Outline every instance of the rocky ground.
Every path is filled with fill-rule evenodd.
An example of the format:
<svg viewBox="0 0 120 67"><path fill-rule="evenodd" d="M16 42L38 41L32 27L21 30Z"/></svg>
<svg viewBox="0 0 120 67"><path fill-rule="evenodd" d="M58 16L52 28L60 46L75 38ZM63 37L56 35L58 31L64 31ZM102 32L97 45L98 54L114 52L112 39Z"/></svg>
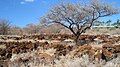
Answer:
<svg viewBox="0 0 120 67"><path fill-rule="evenodd" d="M49 35L44 34L40 35L32 35L14 36L8 36L10 35L5 36L1 35L0 38L0 66L7 67L120 67L120 36L118 35L85 35L85 34L80 36L79 39L80 40L79 45L75 45L74 38L74 36L65 34L63 35L57 34L56 36L55 34Z"/></svg>

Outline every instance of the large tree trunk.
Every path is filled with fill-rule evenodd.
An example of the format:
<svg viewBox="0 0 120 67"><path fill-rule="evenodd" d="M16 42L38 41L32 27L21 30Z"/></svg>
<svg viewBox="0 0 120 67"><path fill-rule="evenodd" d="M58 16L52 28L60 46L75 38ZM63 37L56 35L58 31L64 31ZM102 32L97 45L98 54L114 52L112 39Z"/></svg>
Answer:
<svg viewBox="0 0 120 67"><path fill-rule="evenodd" d="M79 36L81 35L77 35L76 37L75 35L75 41L76 45L80 45L79 40Z"/></svg>

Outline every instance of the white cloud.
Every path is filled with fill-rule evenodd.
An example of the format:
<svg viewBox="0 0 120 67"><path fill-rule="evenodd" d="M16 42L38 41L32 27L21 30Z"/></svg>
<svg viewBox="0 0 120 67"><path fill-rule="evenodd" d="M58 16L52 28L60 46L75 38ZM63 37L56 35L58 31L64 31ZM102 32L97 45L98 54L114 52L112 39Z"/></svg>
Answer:
<svg viewBox="0 0 120 67"><path fill-rule="evenodd" d="M20 2L20 4L25 4L25 2Z"/></svg>
<svg viewBox="0 0 120 67"><path fill-rule="evenodd" d="M26 2L34 2L36 0L23 0Z"/></svg>
<svg viewBox="0 0 120 67"><path fill-rule="evenodd" d="M35 1L36 0L25 0L19 3L22 4L31 3Z"/></svg>

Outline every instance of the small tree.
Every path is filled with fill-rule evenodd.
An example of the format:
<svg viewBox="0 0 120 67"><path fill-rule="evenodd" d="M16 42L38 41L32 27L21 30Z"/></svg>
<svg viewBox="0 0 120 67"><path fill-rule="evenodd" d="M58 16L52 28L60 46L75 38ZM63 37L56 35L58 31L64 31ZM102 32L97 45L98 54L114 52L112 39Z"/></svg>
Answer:
<svg viewBox="0 0 120 67"><path fill-rule="evenodd" d="M105 24L108 26L112 25L111 24L111 20L108 20L108 22L107 20Z"/></svg>
<svg viewBox="0 0 120 67"><path fill-rule="evenodd" d="M94 0L90 0L90 3L86 5L73 4L67 3L69 4L61 4L55 7L46 15L42 21L44 20L44 23L49 24L47 25L51 25L48 23L57 23L63 26L71 31L75 36L75 40L77 45L79 41L79 36L88 29L89 29L96 20L102 17L104 17L116 14L118 13L118 10L107 4L101 3L100 1L96 0L92 1Z"/></svg>
<svg viewBox="0 0 120 67"><path fill-rule="evenodd" d="M113 25L117 28L119 28L120 26L120 20L118 19L115 23L111 24Z"/></svg>
<svg viewBox="0 0 120 67"><path fill-rule="evenodd" d="M10 33L12 35L23 35L23 31L22 28L19 27L14 25L15 26L11 26Z"/></svg>
<svg viewBox="0 0 120 67"><path fill-rule="evenodd" d="M6 20L0 19L0 35L7 35L10 29L10 22Z"/></svg>
<svg viewBox="0 0 120 67"><path fill-rule="evenodd" d="M24 31L28 34L37 34L39 31L39 27L36 25L32 23L29 24L28 23L24 29Z"/></svg>

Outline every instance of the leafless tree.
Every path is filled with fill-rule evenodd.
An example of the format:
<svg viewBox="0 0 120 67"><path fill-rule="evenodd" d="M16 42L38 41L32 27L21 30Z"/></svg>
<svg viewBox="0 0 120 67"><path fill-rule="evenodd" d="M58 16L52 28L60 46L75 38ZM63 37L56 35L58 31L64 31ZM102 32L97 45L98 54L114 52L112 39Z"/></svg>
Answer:
<svg viewBox="0 0 120 67"><path fill-rule="evenodd" d="M0 19L0 35L7 35L10 29L10 22L6 20Z"/></svg>
<svg viewBox="0 0 120 67"><path fill-rule="evenodd" d="M23 35L23 31L22 28L19 27L14 25L15 26L11 26L10 33L12 35Z"/></svg>
<svg viewBox="0 0 120 67"><path fill-rule="evenodd" d="M77 45L79 41L79 36L84 32L91 27L94 22L100 18L113 15L116 14L120 13L119 12L117 9L106 3L101 3L100 1L96 0L92 1L94 0L90 0L90 1L91 2L86 5L74 4L70 3L66 4L61 4L57 6L52 9L51 10L48 14L44 16L44 19L42 19L42 22L47 24L50 25L49 23L57 23L63 26L71 31L75 36L75 40Z"/></svg>
<svg viewBox="0 0 120 67"><path fill-rule="evenodd" d="M23 28L24 32L26 32L28 34L37 34L39 31L39 27L36 25L32 23L29 24L28 23L24 29Z"/></svg>

